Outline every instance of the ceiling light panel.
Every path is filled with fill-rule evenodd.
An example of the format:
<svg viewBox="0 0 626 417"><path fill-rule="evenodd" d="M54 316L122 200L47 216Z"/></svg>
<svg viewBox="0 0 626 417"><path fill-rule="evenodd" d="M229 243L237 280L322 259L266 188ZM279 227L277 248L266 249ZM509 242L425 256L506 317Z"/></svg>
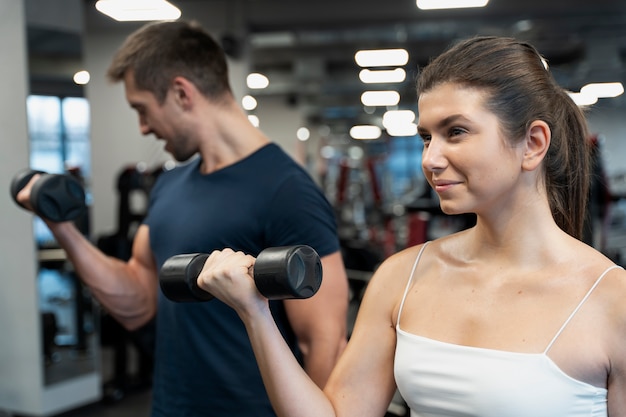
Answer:
<svg viewBox="0 0 626 417"><path fill-rule="evenodd" d="M594 104L598 102L598 97L594 95L589 94L585 94L578 92L568 92L568 95L571 97L575 104L579 106L589 106Z"/></svg>
<svg viewBox="0 0 626 417"><path fill-rule="evenodd" d="M409 55L405 49L380 49L378 50L363 50L357 51L354 58L357 64L362 67L380 67L393 66L391 67L403 66L408 63Z"/></svg>
<svg viewBox="0 0 626 417"><path fill-rule="evenodd" d="M364 140L370 140L377 139L381 136L382 132L378 126L372 125L355 125L350 130L350 135L353 139Z"/></svg>
<svg viewBox="0 0 626 417"><path fill-rule="evenodd" d="M148 21L175 20L181 17L181 10L165 0L98 0L95 5L96 9L100 12L118 21Z"/></svg>
<svg viewBox="0 0 626 417"><path fill-rule="evenodd" d="M394 106L398 104L400 100L400 96L397 91L389 90L384 91L368 91L364 92L361 96L361 101L363 105L368 106Z"/></svg>
<svg viewBox="0 0 626 417"><path fill-rule="evenodd" d="M393 70L376 70L362 69L359 74L360 80L364 83L396 83L403 82L406 78L406 73L404 69L400 68L397 68Z"/></svg>
<svg viewBox="0 0 626 417"><path fill-rule="evenodd" d="M486 6L489 0L416 0L416 4L418 8L423 10L446 9L469 8L482 7Z"/></svg>
<svg viewBox="0 0 626 417"><path fill-rule="evenodd" d="M265 75L258 73L251 73L247 76L246 81L248 88L253 89L263 89L269 87L269 79Z"/></svg>
<svg viewBox="0 0 626 417"><path fill-rule="evenodd" d="M388 135L396 137L412 137L417 135L417 126L414 122L406 125L400 126L395 126L386 129Z"/></svg>
<svg viewBox="0 0 626 417"><path fill-rule="evenodd" d="M623 85L619 82L610 82L606 83L591 83L586 85L581 88L580 92L585 95L589 95L594 96L598 98L610 98L619 96L624 93Z"/></svg>

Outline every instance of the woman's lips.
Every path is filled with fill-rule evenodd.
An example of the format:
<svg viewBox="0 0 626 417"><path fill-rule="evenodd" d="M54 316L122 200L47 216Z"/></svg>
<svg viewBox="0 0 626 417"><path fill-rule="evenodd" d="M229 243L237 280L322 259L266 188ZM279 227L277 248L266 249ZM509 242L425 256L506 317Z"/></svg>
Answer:
<svg viewBox="0 0 626 417"><path fill-rule="evenodd" d="M444 180L433 180L433 186L434 190L438 193L442 193L450 189L459 183L458 181Z"/></svg>

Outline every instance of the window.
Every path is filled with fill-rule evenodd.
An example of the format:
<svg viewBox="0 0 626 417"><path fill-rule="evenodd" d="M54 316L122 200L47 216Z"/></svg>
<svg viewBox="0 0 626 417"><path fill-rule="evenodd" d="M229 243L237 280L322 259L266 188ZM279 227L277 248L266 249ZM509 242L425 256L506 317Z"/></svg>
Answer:
<svg viewBox="0 0 626 417"><path fill-rule="evenodd" d="M38 95L30 95L27 99L27 116L30 145L30 168L51 173L62 173L71 170L80 177L88 184L91 173L90 144L89 131L90 122L88 101L84 98L76 97L62 97ZM35 239L40 247L55 247L56 243L50 231L41 219L34 217L34 229ZM90 199L89 187L85 187L88 203Z"/></svg>
<svg viewBox="0 0 626 417"><path fill-rule="evenodd" d="M85 98L45 96L32 95L27 98L27 108L28 126L30 141L30 168L53 173L61 173L69 169L77 170L82 178L89 178L91 173L89 130L90 123L88 102Z"/></svg>

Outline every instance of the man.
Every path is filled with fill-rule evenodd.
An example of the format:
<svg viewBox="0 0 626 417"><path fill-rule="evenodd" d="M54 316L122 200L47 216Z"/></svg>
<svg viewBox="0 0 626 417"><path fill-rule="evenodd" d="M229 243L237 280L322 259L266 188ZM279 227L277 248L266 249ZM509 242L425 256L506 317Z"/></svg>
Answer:
<svg viewBox="0 0 626 417"><path fill-rule="evenodd" d="M148 213L134 238L132 256L127 262L105 256L86 240L70 222L58 223L47 222L59 243L66 251L78 274L106 310L129 330L138 329L156 315L156 342L152 417L191 416L274 416L243 325L233 310L217 300L203 303L173 303L159 292L158 272L164 261L175 254L203 252L230 247L255 256L267 247L301 244L311 245L321 256L324 277L320 291L310 299L272 302L272 311L284 337L313 380L322 387L346 342L347 280L339 248L333 209L305 171L250 123L234 98L229 85L226 57L220 46L197 24L179 21L148 24L129 36L114 57L108 72L110 80L124 82L126 100L138 114L141 133L154 135L165 142L165 149L183 164L160 175L152 191ZM17 195L20 201L28 205L28 186Z"/></svg>

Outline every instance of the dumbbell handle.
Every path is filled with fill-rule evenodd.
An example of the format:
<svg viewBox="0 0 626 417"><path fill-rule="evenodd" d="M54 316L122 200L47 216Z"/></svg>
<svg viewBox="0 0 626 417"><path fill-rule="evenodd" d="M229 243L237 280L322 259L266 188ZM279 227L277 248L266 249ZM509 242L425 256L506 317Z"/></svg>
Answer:
<svg viewBox="0 0 626 417"><path fill-rule="evenodd" d="M267 248L257 255L253 271L254 282L259 292L269 299L299 299L308 298L314 295L320 287L322 278L322 268L320 259L315 250L306 245ZM198 277L209 255L202 253L174 255L164 263L159 274L160 285L164 295L174 302L208 301L214 298L211 294L201 289L197 284Z"/></svg>

